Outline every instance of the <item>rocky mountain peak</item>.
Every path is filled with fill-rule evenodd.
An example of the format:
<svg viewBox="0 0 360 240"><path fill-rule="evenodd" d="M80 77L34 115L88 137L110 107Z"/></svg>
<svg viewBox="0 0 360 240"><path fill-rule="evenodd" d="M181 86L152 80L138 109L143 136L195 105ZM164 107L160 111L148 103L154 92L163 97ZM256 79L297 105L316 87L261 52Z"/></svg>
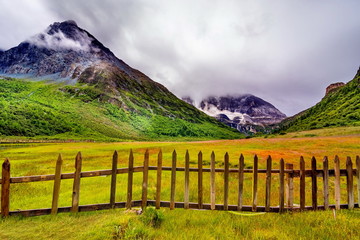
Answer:
<svg viewBox="0 0 360 240"><path fill-rule="evenodd" d="M197 108L210 116L215 117L215 118L231 127L236 129L241 132L248 133L252 132L265 131L265 128L269 125L278 123L287 117L271 104L260 98L250 94L240 94L238 95L214 96L210 96L202 100ZM182 97L184 101L194 105L194 101L189 97Z"/></svg>
<svg viewBox="0 0 360 240"><path fill-rule="evenodd" d="M341 87L345 86L345 83L341 82L337 82L337 83L330 84L326 89L326 91L325 96L326 96L330 93L336 90L337 89L341 88Z"/></svg>
<svg viewBox="0 0 360 240"><path fill-rule="evenodd" d="M12 77L41 78L74 82L88 69L93 69L97 66L114 66L134 79L140 74L117 57L91 34L77 25L75 21L70 20L62 22L55 22L42 32L21 43L16 47L0 53L0 74Z"/></svg>
<svg viewBox="0 0 360 240"><path fill-rule="evenodd" d="M61 51L66 50L80 51L91 52L99 52L103 44L99 44L94 37L84 30L78 27L75 21L70 20L62 22L56 22L52 24L43 32L36 35L25 41L40 48L45 48L49 50Z"/></svg>

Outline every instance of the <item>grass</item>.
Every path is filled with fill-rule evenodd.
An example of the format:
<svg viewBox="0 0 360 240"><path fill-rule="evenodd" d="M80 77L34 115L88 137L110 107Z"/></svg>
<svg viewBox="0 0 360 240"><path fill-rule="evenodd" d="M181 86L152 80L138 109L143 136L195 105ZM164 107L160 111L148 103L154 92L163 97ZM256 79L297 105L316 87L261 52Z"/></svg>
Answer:
<svg viewBox="0 0 360 240"><path fill-rule="evenodd" d="M288 214L269 214L250 216L237 215L228 212L187 210L177 209L173 211L162 209L163 220L160 226L154 227L132 212L117 210L71 214L60 214L54 217L48 216L25 218L11 217L0 222L0 239L117 239L156 239L302 239L337 239L341 236L346 239L355 239L359 237L357 227L360 222L360 210L349 211L345 210L339 211L335 220L331 211L312 212ZM178 166L184 166L184 157L187 149L190 153L191 168L197 166L196 154L201 150L204 157L204 167L208 167L211 151L216 153L217 167L221 168L225 152L229 152L231 168L236 167L240 153L245 155L245 167L251 168L254 153L259 156L259 168L265 168L266 157L270 154L273 158L273 168L278 168L279 159L284 158L286 162L293 163L295 168L299 168L299 156L304 155L306 162L306 167L310 169L310 157L315 156L318 160L318 168L322 167L322 157L326 155L330 157L330 168L333 167L333 156L340 155L341 167L345 169L345 158L350 155L354 160L360 149L360 138L356 133L357 129L347 130L355 134L344 136L316 136L302 137L307 134L319 135L323 133L298 133L298 137L293 137L288 134L274 138L257 138L237 140L222 140L199 142L163 142L81 143L0 144L0 159L9 158L11 163L11 176L50 174L54 173L57 156L60 152L64 158L63 172L74 172L74 157L80 149L83 156L83 171L106 169L110 169L113 150L119 151L119 167L126 167L129 151L133 148L135 159L135 165L142 165L143 155L146 149L150 149L150 165L156 165L156 157L160 147L163 152L165 166L171 166L171 153L175 148L178 154ZM22 209L46 208L51 206L53 181L11 185L11 210ZM109 202L110 177L81 178L80 205ZM72 180L62 180L59 206L71 206ZM118 174L116 201L126 201L127 174ZM170 172L164 170L161 199L170 200ZM133 199L141 199L142 173L134 173ZM245 174L244 205L251 205L251 174ZM197 173L190 173L190 201L197 202ZM230 195L229 204L236 204L237 174L230 174ZM216 203L222 203L223 174L216 173ZM272 174L272 206L278 205L278 175ZM177 172L176 201L182 201L184 174ZM155 199L156 172L150 170L148 198ZM264 195L265 177L262 173L259 180L258 205L264 205ZM209 173L204 173L204 200L209 203ZM341 176L343 198L341 202L346 202L346 178ZM298 179L295 179L295 203L299 202ZM318 200L322 204L321 181L318 180L319 195ZM333 197L333 182L330 181L330 193ZM311 180L307 178L306 188L310 189ZM306 205L311 205L309 196ZM358 199L356 191L354 200ZM334 203L332 196L330 203Z"/></svg>
<svg viewBox="0 0 360 240"><path fill-rule="evenodd" d="M46 216L26 218L13 217L0 221L0 238L5 240L9 239L26 239L30 240L47 239L132 239L335 239L358 239L360 235L358 229L360 222L360 213L359 209L351 211L347 210L337 211L335 219L332 211L326 211L282 214L268 213L261 215L246 214L242 215L236 215L229 212L188 210L178 209L171 211L167 209L160 209L163 218L160 224L156 226L142 219L142 215L136 215L133 211L111 210L73 214L60 214L56 216Z"/></svg>
<svg viewBox="0 0 360 240"><path fill-rule="evenodd" d="M0 138L22 139L83 140L109 141L152 140L171 140L176 141L180 139L186 140L233 139L244 137L237 131L230 128L201 112L194 107L182 101L167 91L156 91L145 93L134 93L119 89L119 93L115 96L96 86L84 84L79 84L72 86L66 86L62 84L49 81L33 82L35 81L7 78L9 79L0 79Z"/></svg>

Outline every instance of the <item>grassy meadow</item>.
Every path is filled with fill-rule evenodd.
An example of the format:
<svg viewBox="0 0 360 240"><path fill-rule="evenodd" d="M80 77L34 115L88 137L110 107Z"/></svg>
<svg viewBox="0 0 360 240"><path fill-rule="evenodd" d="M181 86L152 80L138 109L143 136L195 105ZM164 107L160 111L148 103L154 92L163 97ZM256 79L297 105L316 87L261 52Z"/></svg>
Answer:
<svg viewBox="0 0 360 240"><path fill-rule="evenodd" d="M337 239L341 236L346 239L355 239L359 237L358 228L360 221L360 213L359 209L352 211L344 210L338 211L335 219L332 211L284 214L275 214L269 213L258 215L249 214L238 215L227 212L190 210L177 209L173 211L166 209L160 210L163 220L160 226L154 227L148 224L134 213L119 209L94 213L65 214L27 218L11 217L0 222L0 239L89 239L231 239L235 238L276 239L308 238L313 239ZM173 150L177 150L177 166L183 167L186 150L190 152L190 167L197 167L197 153L202 150L204 168L210 167L210 155L213 150L216 156L216 168L222 168L225 151L230 154L230 168L237 168L239 155L243 154L245 158L245 168L252 168L254 154L259 155L259 168L265 168L267 155L271 155L273 159L273 168L278 169L280 157L286 162L294 164L294 168L299 169L299 156L304 156L307 168L310 168L310 160L313 155L318 159L318 168L322 168L322 158L328 155L330 168L333 168L334 155L340 156L341 168L345 168L346 157L351 156L354 162L360 151L359 127L333 130L341 136L335 136L326 131L317 130L301 133L287 134L283 136L234 140L223 140L195 142L135 142L107 143L101 142L4 144L0 144L0 159L9 158L11 165L11 177L20 176L54 174L57 155L62 154L64 160L63 173L74 172L74 159L78 151L82 151L83 163L82 171L111 169L111 161L114 150L118 150L119 156L118 167L126 167L130 149L134 150L135 166L142 165L145 150L150 149L150 166L155 166L159 149L163 150L163 166L171 166L171 155ZM51 207L53 181L20 184L11 184L10 210L19 210ZM109 202L111 176L85 178L81 178L80 205ZM59 206L71 206L72 180L62 180L60 193ZM118 174L116 201L126 201L127 174ZM166 201L170 200L170 171L163 171L161 199ZM216 173L216 203L223 203L223 173ZM230 174L230 193L229 204L236 204L237 192L237 174ZM251 174L245 174L244 191L244 205L251 205ZM184 174L177 171L176 201L183 201L184 183ZM265 174L259 174L258 206L265 205ZM141 199L141 189L142 173L134 173L133 199ZM190 202L197 202L197 173L190 173ZM278 206L278 174L272 174L272 206ZM150 171L148 197L155 200L156 178L156 171ZM210 202L210 182L209 173L204 173L204 202ZM299 178L294 179L294 203L299 204ZM341 177L342 202L346 203L346 177ZM334 204L334 182L330 178L330 204ZM322 205L322 183L318 179L318 203ZM311 179L307 178L306 186L310 191ZM307 205L311 205L311 195L307 195ZM355 190L355 201L358 197Z"/></svg>

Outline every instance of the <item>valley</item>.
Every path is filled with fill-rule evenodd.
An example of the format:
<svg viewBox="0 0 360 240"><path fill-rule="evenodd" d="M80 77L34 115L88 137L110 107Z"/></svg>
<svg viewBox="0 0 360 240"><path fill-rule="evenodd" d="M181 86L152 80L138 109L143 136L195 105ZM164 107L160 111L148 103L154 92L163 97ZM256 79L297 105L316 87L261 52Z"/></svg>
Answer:
<svg viewBox="0 0 360 240"><path fill-rule="evenodd" d="M231 238L235 237L252 238L258 236L282 236L286 239L289 230L296 237L337 238L344 233L345 226L347 236L357 236L358 209L351 211L346 210L338 211L336 220L331 211L306 212L289 214L267 213L259 215L252 213L244 213L237 215L230 212L189 210L177 209L172 211L162 207L163 222L159 228L154 228L143 221L135 212L119 209L94 212L85 212L76 214L60 213L56 217L46 216L27 218L12 217L0 222L0 235L3 239L28 235L30 240L37 238L38 228L43 228L41 235L55 239L87 239L110 238L115 235L130 238L138 238L142 237L155 239L170 238L185 239L189 237L206 238L221 234L225 227L218 223L228 223L225 228ZM83 154L83 171L110 169L113 151L117 150L119 154L118 168L126 167L130 148L134 153L135 166L142 165L144 150L150 149L150 166L156 165L156 156L160 148L163 150L164 166L171 166L171 152L176 149L178 156L178 167L183 167L186 149L190 152L190 167L196 167L196 155L201 149L204 157L204 167L208 167L210 154L213 150L216 155L216 168L222 168L223 153L229 152L231 169L236 166L240 153L244 154L246 167L252 167L253 154L259 155L259 169L265 168L267 155L272 155L275 170L281 157L288 163L293 163L295 168L299 168L299 159L302 154L305 158L306 168L310 168L310 159L313 155L318 159L319 169L322 165L322 156L329 156L329 164L332 168L334 155L340 155L341 168L345 168L345 160L348 155L354 158L358 155L360 130L356 127L347 127L347 136L327 136L326 132L315 130L316 135L305 137L309 132L297 132L298 137L284 135L271 138L257 138L237 140L224 140L189 142L158 142L86 143L82 142L74 143L0 144L0 159L9 158L11 165L12 177L45 174L53 174L57 157L60 152L64 158L63 173L74 172L74 157L79 150ZM11 210L43 208L51 206L53 181L11 185ZM96 177L81 180L80 205L108 202L110 177ZM61 184L61 189L59 206L71 206L72 179L64 179ZM127 178L126 174L118 174L116 201L125 201ZM133 199L141 198L141 189L142 173L134 173ZM170 192L170 172L163 172L162 199L168 199ZM244 204L248 205L251 201L251 178L246 175L244 185ZM190 174L190 202L196 202L197 174ZM230 204L235 204L237 179L235 175L230 175ZM149 175L149 199L155 195L156 173L152 171ZM209 203L209 174L204 174L204 201ZM182 174L179 174L176 202L183 199ZM302 228L294 233L299 224L312 223L322 228L321 233L312 228ZM216 195L222 196L223 179L219 173L216 182ZM259 199L263 199L265 176L261 175L259 181ZM62 232L53 236L52 233L61 221ZM295 182L295 204L298 204L299 195L297 182ZM346 177L341 177L341 190L346 191ZM258 227L245 230L238 229L256 223ZM276 204L278 196L274 195L271 200ZM275 173L273 178L275 183L278 177ZM333 196L333 182L330 187ZM341 128L333 131L344 132ZM311 199L307 199L307 204L310 204ZM219 196L217 202L223 201ZM281 227L287 225L286 231ZM264 205L261 200L258 205ZM25 227L27 232L22 231ZM276 183L273 188L277 188Z"/></svg>

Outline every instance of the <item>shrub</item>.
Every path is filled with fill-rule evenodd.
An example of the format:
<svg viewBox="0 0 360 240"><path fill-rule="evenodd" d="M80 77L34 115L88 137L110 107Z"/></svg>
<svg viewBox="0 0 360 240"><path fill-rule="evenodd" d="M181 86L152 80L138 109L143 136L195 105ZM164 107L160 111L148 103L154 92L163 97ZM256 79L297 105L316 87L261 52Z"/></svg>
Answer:
<svg viewBox="0 0 360 240"><path fill-rule="evenodd" d="M149 225L153 227L160 227L161 224L164 219L164 213L152 207L148 207L140 217L141 223L142 221L145 225Z"/></svg>

